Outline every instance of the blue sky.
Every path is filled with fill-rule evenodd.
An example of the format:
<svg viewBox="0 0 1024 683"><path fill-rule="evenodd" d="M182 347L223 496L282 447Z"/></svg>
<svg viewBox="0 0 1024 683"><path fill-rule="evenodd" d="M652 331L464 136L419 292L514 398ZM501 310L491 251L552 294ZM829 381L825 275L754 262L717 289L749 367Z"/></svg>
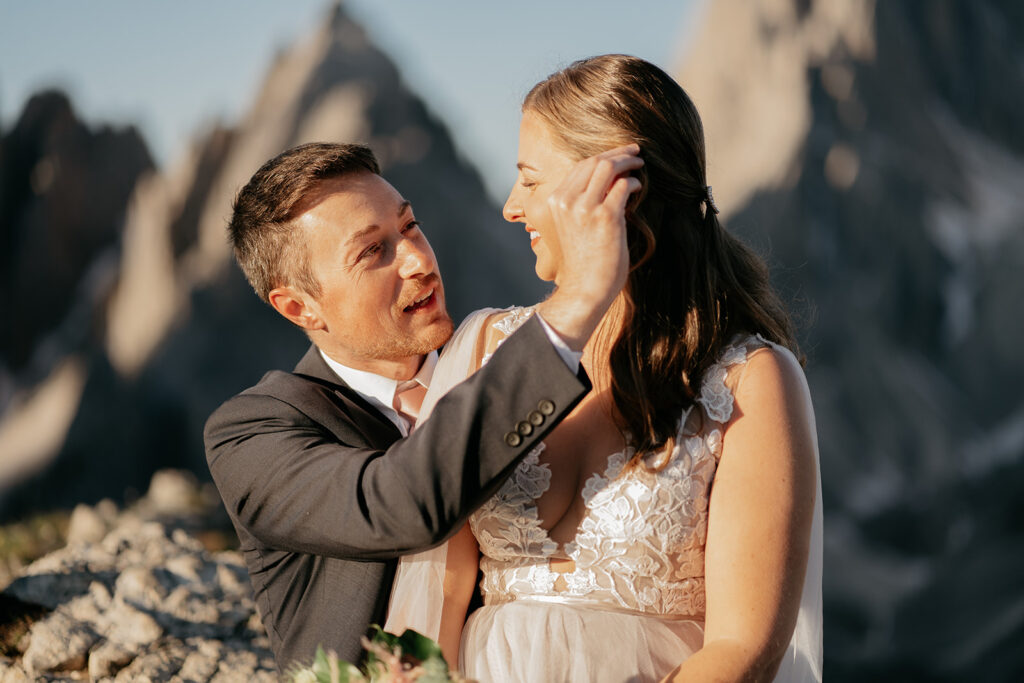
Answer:
<svg viewBox="0 0 1024 683"><path fill-rule="evenodd" d="M250 103L273 55L322 21L331 3L324 0L257 0L179 1L97 0L92 2L0 0L0 127L10 128L29 94L45 86L60 86L69 92L80 115L90 122L133 123L139 126L159 163L170 163L203 122L219 119L231 124ZM490 193L500 200L513 181L520 99L535 82L576 58L605 52L623 52L638 55L669 69L680 61L699 0L639 0L624 11L622 0L485 2L446 0L345 0L344 5L367 29L374 41L397 62L407 82L449 126L462 153L482 171Z"/></svg>

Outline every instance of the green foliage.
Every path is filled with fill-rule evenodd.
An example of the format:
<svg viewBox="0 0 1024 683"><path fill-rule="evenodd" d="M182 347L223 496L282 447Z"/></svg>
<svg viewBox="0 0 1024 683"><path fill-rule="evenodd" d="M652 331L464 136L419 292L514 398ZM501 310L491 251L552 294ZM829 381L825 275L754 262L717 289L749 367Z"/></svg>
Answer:
<svg viewBox="0 0 1024 683"><path fill-rule="evenodd" d="M4 588L17 574L22 567L65 544L69 518L69 512L57 511L33 516L27 519L0 527L0 589Z"/></svg>
<svg viewBox="0 0 1024 683"><path fill-rule="evenodd" d="M382 683L408 681L427 683L448 683L465 680L455 674L451 673L437 642L411 629L406 630L401 636L386 632L374 624L372 639L364 639L363 643L367 652L366 663L362 671L353 664L338 659L335 654L325 652L322 647L318 647L312 666L295 670L290 675L291 683Z"/></svg>

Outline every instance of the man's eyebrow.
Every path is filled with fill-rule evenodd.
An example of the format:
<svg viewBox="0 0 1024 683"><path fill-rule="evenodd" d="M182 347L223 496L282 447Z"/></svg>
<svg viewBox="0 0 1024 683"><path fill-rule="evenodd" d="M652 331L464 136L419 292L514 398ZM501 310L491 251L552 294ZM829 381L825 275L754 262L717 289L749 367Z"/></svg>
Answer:
<svg viewBox="0 0 1024 683"><path fill-rule="evenodd" d="M375 224L372 224L352 234L345 242L346 246L350 245L358 241L367 235L380 229L379 225ZM405 212L411 208L411 201L405 200L400 204L397 212L397 216L401 217Z"/></svg>
<svg viewBox="0 0 1024 683"><path fill-rule="evenodd" d="M346 246L348 246L358 241L367 235L380 229L378 225L372 224L352 234L345 242Z"/></svg>

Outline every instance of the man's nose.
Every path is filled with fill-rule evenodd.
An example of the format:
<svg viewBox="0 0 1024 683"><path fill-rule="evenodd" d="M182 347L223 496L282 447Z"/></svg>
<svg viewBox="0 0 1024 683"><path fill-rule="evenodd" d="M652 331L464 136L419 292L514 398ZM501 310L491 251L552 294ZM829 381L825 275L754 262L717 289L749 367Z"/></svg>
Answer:
<svg viewBox="0 0 1024 683"><path fill-rule="evenodd" d="M406 239L400 243L398 252L399 274L403 279L407 279L432 273L435 269L435 260L434 255L428 243L424 239L420 245L416 240Z"/></svg>

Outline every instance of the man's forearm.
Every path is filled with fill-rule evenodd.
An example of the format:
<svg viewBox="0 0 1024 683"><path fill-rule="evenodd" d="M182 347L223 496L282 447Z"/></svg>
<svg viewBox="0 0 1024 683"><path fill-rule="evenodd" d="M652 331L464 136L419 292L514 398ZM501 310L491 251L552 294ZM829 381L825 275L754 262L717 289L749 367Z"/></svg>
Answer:
<svg viewBox="0 0 1024 683"><path fill-rule="evenodd" d="M549 343L538 323L525 325L497 351L485 368L441 400L431 417L409 437L379 450L360 440L357 428L348 444L338 441L334 429L272 395L248 394L237 397L211 419L207 440L211 471L231 514L261 543L271 548L337 557L381 559L420 549L445 537L497 488L531 446L576 405L589 388L589 383L569 370Z"/></svg>

